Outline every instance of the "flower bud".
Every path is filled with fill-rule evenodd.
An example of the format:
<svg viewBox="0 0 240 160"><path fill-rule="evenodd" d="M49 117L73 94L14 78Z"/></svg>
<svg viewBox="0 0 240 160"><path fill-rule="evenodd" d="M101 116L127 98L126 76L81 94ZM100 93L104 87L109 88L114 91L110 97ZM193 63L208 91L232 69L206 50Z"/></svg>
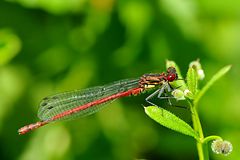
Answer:
<svg viewBox="0 0 240 160"><path fill-rule="evenodd" d="M197 72L198 76L199 81L200 80L203 80L205 76L204 71L202 68L201 64L200 64L199 60L195 60L197 61L192 61L189 65L189 67L195 68Z"/></svg>
<svg viewBox="0 0 240 160"><path fill-rule="evenodd" d="M198 78L201 80L203 80L205 76L203 69L199 69L198 71L197 69Z"/></svg>
<svg viewBox="0 0 240 160"><path fill-rule="evenodd" d="M171 94L178 100L185 100L184 94L182 90L178 89L174 89L176 90L173 90Z"/></svg>
<svg viewBox="0 0 240 160"><path fill-rule="evenodd" d="M221 140L218 139L218 140L213 141L211 145L212 151L217 154L222 154L226 156L231 153L233 148L231 143L229 141L225 141Z"/></svg>
<svg viewBox="0 0 240 160"><path fill-rule="evenodd" d="M193 99L193 94L189 89L185 89L184 92L184 96L188 97L189 99Z"/></svg>

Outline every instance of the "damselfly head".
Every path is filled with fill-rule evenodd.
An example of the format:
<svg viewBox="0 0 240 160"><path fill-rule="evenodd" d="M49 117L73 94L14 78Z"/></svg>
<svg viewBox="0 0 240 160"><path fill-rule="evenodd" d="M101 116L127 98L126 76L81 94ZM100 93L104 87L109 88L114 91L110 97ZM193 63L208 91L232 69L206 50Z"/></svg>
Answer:
<svg viewBox="0 0 240 160"><path fill-rule="evenodd" d="M167 70L167 77L166 75L167 79L166 77L167 81L171 82L178 79L178 74L177 76L176 69L173 67L169 67Z"/></svg>

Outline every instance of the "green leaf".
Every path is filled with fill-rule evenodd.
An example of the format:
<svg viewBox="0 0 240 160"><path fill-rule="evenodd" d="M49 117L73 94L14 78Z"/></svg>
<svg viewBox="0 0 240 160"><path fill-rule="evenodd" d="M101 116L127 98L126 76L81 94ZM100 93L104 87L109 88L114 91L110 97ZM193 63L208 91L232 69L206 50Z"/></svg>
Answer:
<svg viewBox="0 0 240 160"><path fill-rule="evenodd" d="M209 80L207 84L203 87L197 95L194 102L195 104L196 105L197 105L199 101L208 89L219 79L224 75L231 69L231 65L228 65L224 67L217 72L212 78L212 79Z"/></svg>
<svg viewBox="0 0 240 160"><path fill-rule="evenodd" d="M196 95L198 84L198 76L195 68L191 67L189 67L187 74L187 84L188 88L192 93L194 98L195 93Z"/></svg>
<svg viewBox="0 0 240 160"><path fill-rule="evenodd" d="M174 61L166 60L166 66L167 68L172 67L174 67L175 68L178 75L178 78L179 80L172 82L171 83L172 86L175 87L181 87L177 89L181 89L183 92L186 88L187 89L186 83L185 82L181 74L180 70L178 66Z"/></svg>
<svg viewBox="0 0 240 160"><path fill-rule="evenodd" d="M168 128L186 135L194 137L195 139L199 140L199 137L197 133L193 130L191 126L176 116L170 112L162 108L156 107L158 106L151 106L147 107L144 107L145 111L146 114L151 118L160 124Z"/></svg>

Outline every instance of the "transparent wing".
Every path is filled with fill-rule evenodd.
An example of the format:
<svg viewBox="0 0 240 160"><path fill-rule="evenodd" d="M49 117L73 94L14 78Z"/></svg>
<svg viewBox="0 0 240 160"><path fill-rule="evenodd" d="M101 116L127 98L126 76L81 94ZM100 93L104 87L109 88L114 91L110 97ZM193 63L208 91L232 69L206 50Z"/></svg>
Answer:
<svg viewBox="0 0 240 160"><path fill-rule="evenodd" d="M110 96L114 94L126 91L130 89L138 87L138 83L139 79L127 79L123 80L117 81L107 85L95 87L87 89L65 92L50 96L43 98L43 99L40 103L39 109L38 112L38 117L42 120L48 120L57 115L64 112L91 102ZM112 102L113 100L93 106L90 107L73 114L66 116L60 119L73 119L77 117L81 117L89 115L94 113L98 111L102 108L104 104Z"/></svg>

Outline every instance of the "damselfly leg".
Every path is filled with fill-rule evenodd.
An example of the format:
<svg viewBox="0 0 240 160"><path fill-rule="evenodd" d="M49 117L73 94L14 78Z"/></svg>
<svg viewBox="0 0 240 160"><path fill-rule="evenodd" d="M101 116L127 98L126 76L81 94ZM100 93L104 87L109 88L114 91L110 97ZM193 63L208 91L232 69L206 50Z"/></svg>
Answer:
<svg viewBox="0 0 240 160"><path fill-rule="evenodd" d="M160 87L162 88L160 88L150 95L145 99L146 101L147 102L152 105L157 106L159 106L150 101L150 99L151 99L157 95L157 98L162 99L168 99L170 106L171 104L170 98L171 99L175 97L169 96L168 97L167 92L171 92L172 90L170 86L170 84L166 83L165 83ZM164 97L161 96L164 94Z"/></svg>
<svg viewBox="0 0 240 160"><path fill-rule="evenodd" d="M173 105L171 99L175 99L176 98L172 95L168 93L170 93L174 90L181 87L182 86L177 87L174 89L170 84L166 82L167 83L165 83L160 87L162 88L160 88L150 95L145 99L147 103L150 103L148 104L160 107L151 101L150 100L154 98L157 94L157 98L161 100L167 100L169 105L169 106L173 106L175 107L182 108L186 109L188 107L183 106Z"/></svg>

